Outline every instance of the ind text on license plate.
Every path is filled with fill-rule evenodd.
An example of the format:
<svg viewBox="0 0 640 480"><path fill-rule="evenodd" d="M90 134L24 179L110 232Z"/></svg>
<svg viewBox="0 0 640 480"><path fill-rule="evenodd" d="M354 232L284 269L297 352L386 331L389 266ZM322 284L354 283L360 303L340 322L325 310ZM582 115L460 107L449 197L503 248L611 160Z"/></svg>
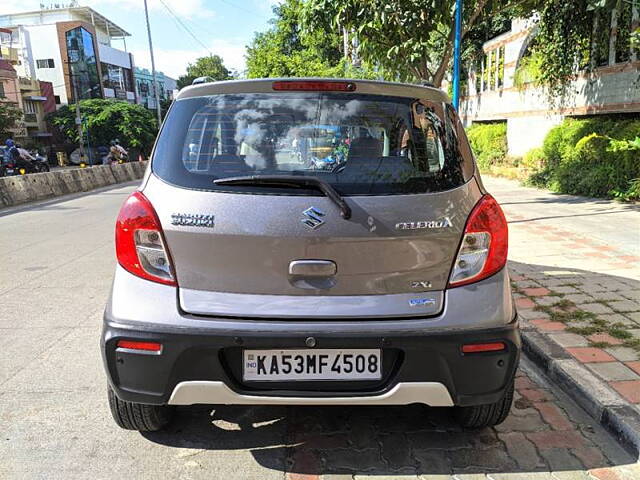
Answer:
<svg viewBox="0 0 640 480"><path fill-rule="evenodd" d="M382 377L381 353L380 349L306 349L302 350L244 350L243 355L243 380L272 381L311 380L378 380Z"/></svg>

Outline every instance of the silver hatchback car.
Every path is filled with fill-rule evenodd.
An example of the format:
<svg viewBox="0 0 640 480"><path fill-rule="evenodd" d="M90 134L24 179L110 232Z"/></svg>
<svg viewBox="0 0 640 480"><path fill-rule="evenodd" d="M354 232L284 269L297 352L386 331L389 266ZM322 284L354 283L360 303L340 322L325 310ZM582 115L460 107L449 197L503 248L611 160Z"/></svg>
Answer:
<svg viewBox="0 0 640 480"><path fill-rule="evenodd" d="M430 406L449 406L464 427L477 428L502 423L510 410L521 343L506 264L508 244L507 222L499 205L484 189L462 126L445 93L435 88L373 81L322 79L266 79L199 84L181 90L165 120L155 146L149 168L140 188L127 199L118 216L115 235L118 264L105 315L101 346L108 379L108 397L114 420L123 428L145 431L162 429L170 421L173 406L198 404L393 405L420 403Z"/></svg>

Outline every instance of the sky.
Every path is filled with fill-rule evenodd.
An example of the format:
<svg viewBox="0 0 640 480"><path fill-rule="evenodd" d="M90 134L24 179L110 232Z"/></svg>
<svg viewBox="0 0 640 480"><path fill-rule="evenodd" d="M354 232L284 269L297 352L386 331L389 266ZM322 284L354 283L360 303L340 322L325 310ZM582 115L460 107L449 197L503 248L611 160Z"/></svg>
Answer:
<svg viewBox="0 0 640 480"><path fill-rule="evenodd" d="M185 73L188 63L201 56L216 54L222 57L227 68L242 71L245 67L245 46L251 42L255 32L267 29L272 7L279 0L148 0L156 69L175 79ZM91 7L131 34L126 40L127 51L133 52L135 65L150 69L151 65L146 31L143 0L79 0L79 5ZM40 9L40 4L69 3L70 0L0 0L0 14ZM168 11L163 2L169 7L183 24L198 38L199 42L192 37ZM112 47L123 49L122 40L112 40Z"/></svg>

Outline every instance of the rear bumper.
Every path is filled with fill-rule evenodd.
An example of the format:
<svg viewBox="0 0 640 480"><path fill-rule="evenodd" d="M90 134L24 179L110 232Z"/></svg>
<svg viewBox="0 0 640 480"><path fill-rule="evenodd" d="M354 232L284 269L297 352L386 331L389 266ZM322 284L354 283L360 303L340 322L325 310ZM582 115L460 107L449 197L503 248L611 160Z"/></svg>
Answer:
<svg viewBox="0 0 640 480"><path fill-rule="evenodd" d="M111 320L107 310L102 338L102 352L110 384L121 399L134 402L153 404L372 404L397 404L422 403L433 406L470 405L492 403L500 399L515 374L520 352L520 337L516 320L502 327L445 333L409 333L391 328L368 335L346 335L341 331L314 330L312 321L304 335L282 333L220 330L216 331L186 331L180 328L145 329L126 327ZM242 350L246 348L267 349L305 348L305 339L311 335L316 339L318 348L381 348L383 357L383 379L375 382L243 382L240 371ZM163 343L162 354L144 354L118 350L115 345L120 338ZM461 354L461 344L492 342L503 341L507 348L500 352ZM246 325L251 321L237 321Z"/></svg>
<svg viewBox="0 0 640 480"><path fill-rule="evenodd" d="M404 405L414 403L426 403L431 406L453 406L453 402L449 393L445 386L437 382L421 382L399 383L389 390L379 394L359 396L339 396L325 397L303 396L292 397L272 395L251 395L241 394L229 388L222 381L186 381L178 384L173 391L168 403L172 405L190 405L198 403L214 403L240 405L246 404L253 405L346 405Z"/></svg>

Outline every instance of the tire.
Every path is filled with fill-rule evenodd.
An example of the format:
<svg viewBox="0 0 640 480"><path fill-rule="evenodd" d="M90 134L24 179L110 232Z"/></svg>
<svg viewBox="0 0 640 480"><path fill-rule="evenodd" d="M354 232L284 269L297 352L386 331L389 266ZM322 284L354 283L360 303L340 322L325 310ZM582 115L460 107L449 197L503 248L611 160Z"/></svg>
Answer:
<svg viewBox="0 0 640 480"><path fill-rule="evenodd" d="M479 429L494 426L503 422L507 417L510 411L512 405L514 393L514 384L513 380L507 389L502 399L495 403L465 407L457 407L455 413L456 420L462 427L472 429Z"/></svg>
<svg viewBox="0 0 640 480"><path fill-rule="evenodd" d="M128 430L147 431L158 431L164 429L171 421L173 414L173 409L168 406L141 404L125 401L118 398L112 388L108 385L108 399L111 413L117 425L122 428Z"/></svg>

